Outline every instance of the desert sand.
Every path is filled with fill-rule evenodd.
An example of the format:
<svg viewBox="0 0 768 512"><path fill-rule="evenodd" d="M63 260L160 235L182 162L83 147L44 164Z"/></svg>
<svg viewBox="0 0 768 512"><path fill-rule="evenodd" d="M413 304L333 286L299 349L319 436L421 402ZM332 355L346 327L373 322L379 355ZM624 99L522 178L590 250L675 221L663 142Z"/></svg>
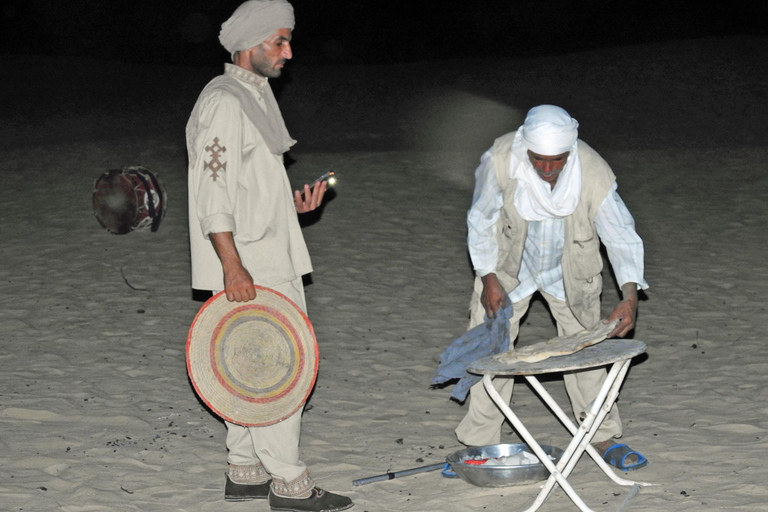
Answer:
<svg viewBox="0 0 768 512"><path fill-rule="evenodd" d="M653 484L626 502L630 490L612 483L585 457L570 478L576 490L594 510L764 510L768 495L768 400L764 392L768 370L765 243L768 214L768 101L768 38L735 37L655 43L533 58L438 61L394 65L295 65L276 84L289 130L299 142L289 156L289 174L296 187L333 168L340 178L334 195L304 230L315 268L305 292L321 355L318 381L304 414L301 454L320 486L353 497L357 511L411 511L524 510L535 499L537 485L489 489L427 473L353 488L353 479L440 462L461 447L452 433L467 407L449 400L450 388L430 389L438 353L465 330L472 276L465 245L465 219L479 155L502 133L517 128L528 108L545 102L561 105L581 122L581 138L599 151L615 169L621 192L646 243L646 277L651 287L642 299L634 338L648 343L648 353L634 362L619 398L627 442L648 457L651 466L630 475ZM202 302L193 301L189 281L184 124L199 91L221 68L141 66L96 60L3 56L4 80L15 88L3 97L0 154L2 221L0 395L0 510L33 512L140 511L267 511L266 502L224 503L225 426L200 403L187 379L184 350L188 328ZM98 226L91 207L92 185L101 172L139 164L158 174L169 194L169 210L158 231L113 235ZM569 437L528 387L519 385L512 402L541 443L564 447ZM556 329L539 299L522 325L519 345L548 340ZM541 510L577 510L558 488ZM603 308L608 313L619 297L607 269ZM552 377L544 384L561 403L567 404L561 380ZM509 426L504 427L504 441L519 442Z"/></svg>

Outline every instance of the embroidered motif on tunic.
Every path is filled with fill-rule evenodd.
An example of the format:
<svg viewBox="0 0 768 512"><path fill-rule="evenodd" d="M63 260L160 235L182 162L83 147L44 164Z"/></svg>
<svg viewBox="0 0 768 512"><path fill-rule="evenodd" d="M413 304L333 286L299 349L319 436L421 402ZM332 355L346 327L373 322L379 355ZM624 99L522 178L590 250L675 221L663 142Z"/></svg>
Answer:
<svg viewBox="0 0 768 512"><path fill-rule="evenodd" d="M214 182L216 181L219 171L226 171L227 162L221 162L220 158L222 153L226 152L226 147L220 145L218 137L213 139L213 144L205 147L205 150L211 153L211 161L204 161L204 169L211 169L211 176Z"/></svg>

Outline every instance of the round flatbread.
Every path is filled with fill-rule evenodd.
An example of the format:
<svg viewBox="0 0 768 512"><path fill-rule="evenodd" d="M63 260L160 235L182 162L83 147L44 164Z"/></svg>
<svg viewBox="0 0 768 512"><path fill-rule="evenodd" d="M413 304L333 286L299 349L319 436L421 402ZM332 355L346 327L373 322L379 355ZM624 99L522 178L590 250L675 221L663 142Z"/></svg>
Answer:
<svg viewBox="0 0 768 512"><path fill-rule="evenodd" d="M215 295L205 303L196 316L189 331L186 350L188 374L197 394L217 415L230 422L245 426L267 426L291 417L306 401L316 381L319 358L319 352L313 328L306 315L295 303L272 289L256 286L257 298L248 302L229 302L224 292Z"/></svg>
<svg viewBox="0 0 768 512"><path fill-rule="evenodd" d="M615 328L620 321L618 319L606 324L601 321L590 329L571 335L558 336L547 341L515 349L493 356L496 361L505 364L512 364L518 362L532 363L545 360L551 357L573 354L587 347L603 341Z"/></svg>

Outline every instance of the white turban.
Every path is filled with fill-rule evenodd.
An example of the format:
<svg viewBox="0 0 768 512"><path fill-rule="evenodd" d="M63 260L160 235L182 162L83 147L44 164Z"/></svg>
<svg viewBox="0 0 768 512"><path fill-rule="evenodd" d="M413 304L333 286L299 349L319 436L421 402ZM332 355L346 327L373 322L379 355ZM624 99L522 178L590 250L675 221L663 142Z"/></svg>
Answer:
<svg viewBox="0 0 768 512"><path fill-rule="evenodd" d="M578 136L578 122L574 119L562 108L551 105L540 105L529 110L526 118L521 128L523 143L528 150L541 155L550 156L562 154L568 152L573 148Z"/></svg>
<svg viewBox="0 0 768 512"><path fill-rule="evenodd" d="M219 36L220 43L231 54L237 51L244 50L257 46L263 42L276 31L283 28L293 30L295 23L292 5L285 0L249 0L240 5L227 21L223 23Z"/></svg>

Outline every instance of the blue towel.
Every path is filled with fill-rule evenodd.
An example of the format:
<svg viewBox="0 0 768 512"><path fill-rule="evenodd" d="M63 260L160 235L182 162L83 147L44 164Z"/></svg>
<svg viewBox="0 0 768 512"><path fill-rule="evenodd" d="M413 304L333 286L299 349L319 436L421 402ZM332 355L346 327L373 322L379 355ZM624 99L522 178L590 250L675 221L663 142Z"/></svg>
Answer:
<svg viewBox="0 0 768 512"><path fill-rule="evenodd" d="M505 306L497 311L495 319L485 318L485 322L471 329L453 342L442 352L435 377L431 381L432 385L441 384L453 379L460 379L454 388L451 397L462 402L466 400L469 390L473 385L481 380L481 376L470 374L466 370L469 365L479 359L507 351L510 345L509 332L509 320L514 312L511 301L507 300Z"/></svg>

